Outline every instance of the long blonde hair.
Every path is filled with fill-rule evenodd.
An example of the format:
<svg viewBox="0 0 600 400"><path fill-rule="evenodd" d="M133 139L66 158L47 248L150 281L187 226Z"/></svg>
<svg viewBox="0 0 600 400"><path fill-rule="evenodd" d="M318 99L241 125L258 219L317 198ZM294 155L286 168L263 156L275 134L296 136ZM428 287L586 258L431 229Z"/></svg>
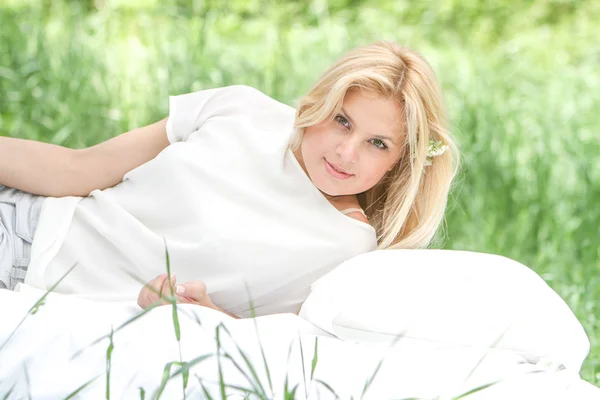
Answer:
<svg viewBox="0 0 600 400"><path fill-rule="evenodd" d="M379 248L423 248L428 246L434 238L444 217L449 192L459 167L459 154L458 149L448 129L448 122L439 83L430 65L418 53L390 42L377 42L348 52L325 72L308 93L300 99L296 114L295 133L289 146L294 150L301 146L304 129L332 118L341 109L344 98L348 90L365 90L396 101L401 108L403 121L406 131L406 140L398 163L374 187L356 196L376 231ZM425 166L430 139L443 142L449 148L444 154L433 158L432 166Z"/></svg>

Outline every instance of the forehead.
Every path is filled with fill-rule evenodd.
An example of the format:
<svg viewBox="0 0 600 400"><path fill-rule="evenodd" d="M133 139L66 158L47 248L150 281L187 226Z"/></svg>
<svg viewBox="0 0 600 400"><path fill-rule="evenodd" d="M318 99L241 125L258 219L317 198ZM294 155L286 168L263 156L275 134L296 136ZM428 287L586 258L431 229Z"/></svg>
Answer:
<svg viewBox="0 0 600 400"><path fill-rule="evenodd" d="M367 131L370 134L381 134L397 138L403 137L404 133L404 126L401 107L392 99L381 96L375 93L361 90L349 90L343 100L342 108L347 112L357 128Z"/></svg>

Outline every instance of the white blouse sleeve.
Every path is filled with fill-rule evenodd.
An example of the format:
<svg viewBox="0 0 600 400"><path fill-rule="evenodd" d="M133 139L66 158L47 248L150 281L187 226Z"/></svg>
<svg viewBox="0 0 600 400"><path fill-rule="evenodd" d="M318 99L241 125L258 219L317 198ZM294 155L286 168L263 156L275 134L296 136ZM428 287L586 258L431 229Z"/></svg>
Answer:
<svg viewBox="0 0 600 400"><path fill-rule="evenodd" d="M204 106L211 98L216 93L224 88L215 88L213 89L208 89L186 94L169 97L169 116L166 126L167 136L170 143L186 141L190 134L200 128L206 118L203 114Z"/></svg>

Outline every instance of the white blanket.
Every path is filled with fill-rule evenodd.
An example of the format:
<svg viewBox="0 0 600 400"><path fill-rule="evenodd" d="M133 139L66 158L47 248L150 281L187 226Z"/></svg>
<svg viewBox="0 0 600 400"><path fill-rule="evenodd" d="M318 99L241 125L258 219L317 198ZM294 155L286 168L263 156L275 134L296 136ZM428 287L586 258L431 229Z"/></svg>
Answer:
<svg viewBox="0 0 600 400"><path fill-rule="evenodd" d="M55 399L66 397L88 382L75 398L106 398L107 386L112 399L139 398L142 389L147 399L159 395L164 399L184 398L184 390L180 364L173 364L169 374L164 374L165 366L173 362L205 359L190 366L185 392L188 398L206 398L204 389L215 398L221 398L219 381L221 374L228 398L244 398L243 388L255 391L247 398L262 398L255 393L265 393L263 398L276 399L284 398L286 383L290 393L296 387L295 399L335 398L332 391L341 399L359 398L368 385L364 398L375 399L400 398L449 398L481 385L500 382L472 395L467 399L595 399L600 398L600 390L581 380L577 371L565 370L539 362L537 366L512 352L443 344L402 338L393 346L344 341L327 334L296 315L282 314L237 321L221 313L197 306L181 305L177 307L181 341L176 340L172 306L157 307L121 329L123 324L141 312L135 305L98 302L50 294L34 315L27 313L43 293L33 290L14 292L0 290L0 399L10 392L9 398ZM113 329L110 363L106 360ZM169 378L161 390L162 376ZM383 360L372 382L367 384Z"/></svg>

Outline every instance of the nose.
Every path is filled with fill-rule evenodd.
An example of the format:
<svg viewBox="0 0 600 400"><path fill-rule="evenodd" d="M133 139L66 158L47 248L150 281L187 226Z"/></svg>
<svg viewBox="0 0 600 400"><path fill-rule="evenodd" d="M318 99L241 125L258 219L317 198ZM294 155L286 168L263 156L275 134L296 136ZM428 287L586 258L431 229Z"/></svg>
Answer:
<svg viewBox="0 0 600 400"><path fill-rule="evenodd" d="M354 164L358 161L358 152L360 143L358 143L350 137L346 137L339 143L336 149L336 152L345 163Z"/></svg>

